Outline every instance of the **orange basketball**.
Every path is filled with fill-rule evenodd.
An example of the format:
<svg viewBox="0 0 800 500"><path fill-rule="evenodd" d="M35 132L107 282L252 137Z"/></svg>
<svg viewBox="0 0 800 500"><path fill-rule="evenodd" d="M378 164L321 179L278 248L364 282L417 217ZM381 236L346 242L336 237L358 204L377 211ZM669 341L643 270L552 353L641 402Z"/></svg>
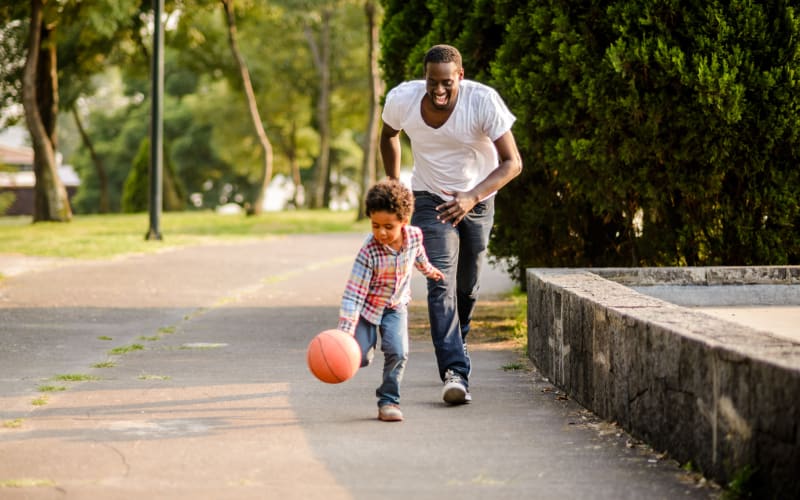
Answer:
<svg viewBox="0 0 800 500"><path fill-rule="evenodd" d="M323 331L313 338L307 349L307 363L310 370L315 377L326 383L337 384L350 379L357 371L361 363L361 350L354 337L342 331L332 329Z"/></svg>

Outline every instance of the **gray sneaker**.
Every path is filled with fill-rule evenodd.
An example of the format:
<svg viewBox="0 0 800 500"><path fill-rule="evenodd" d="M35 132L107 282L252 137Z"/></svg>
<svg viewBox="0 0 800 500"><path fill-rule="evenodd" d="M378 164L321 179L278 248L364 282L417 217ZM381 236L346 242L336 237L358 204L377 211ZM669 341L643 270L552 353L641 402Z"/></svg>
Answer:
<svg viewBox="0 0 800 500"><path fill-rule="evenodd" d="M401 411L399 406L394 404L387 404L379 407L378 419L385 422L397 422L403 420L403 415Z"/></svg>
<svg viewBox="0 0 800 500"><path fill-rule="evenodd" d="M445 402L450 405L468 404L472 399L470 394L462 377L452 370L446 370L444 384L442 393L442 397Z"/></svg>

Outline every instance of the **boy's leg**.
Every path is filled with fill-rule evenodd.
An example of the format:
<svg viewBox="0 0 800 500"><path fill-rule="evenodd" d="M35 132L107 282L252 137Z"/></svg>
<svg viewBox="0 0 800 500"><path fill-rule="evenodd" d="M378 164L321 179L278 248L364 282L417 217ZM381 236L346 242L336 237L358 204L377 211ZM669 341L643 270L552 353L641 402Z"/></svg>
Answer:
<svg viewBox="0 0 800 500"><path fill-rule="evenodd" d="M408 358L408 346L407 309L385 309L380 329L381 335L381 349L384 355L383 379L381 385L376 391L379 406L390 404L399 404L400 398L400 386Z"/></svg>
<svg viewBox="0 0 800 500"><path fill-rule="evenodd" d="M451 370L461 375L466 385L469 370L463 348L462 336L458 318L456 296L459 247L459 237L457 229L436 219L438 213L434 208L444 201L437 196L426 193L415 192L415 208L412 218L412 224L419 227L423 233L425 249L431 263L445 274L445 279L441 281L427 280L428 299L428 310L431 327L431 336L435 350L440 378L444 381L447 370Z"/></svg>
<svg viewBox="0 0 800 500"><path fill-rule="evenodd" d="M362 355L360 367L366 367L371 363L374 356L375 347L377 342L377 327L363 318L364 317L359 317L355 332L355 338L361 350Z"/></svg>

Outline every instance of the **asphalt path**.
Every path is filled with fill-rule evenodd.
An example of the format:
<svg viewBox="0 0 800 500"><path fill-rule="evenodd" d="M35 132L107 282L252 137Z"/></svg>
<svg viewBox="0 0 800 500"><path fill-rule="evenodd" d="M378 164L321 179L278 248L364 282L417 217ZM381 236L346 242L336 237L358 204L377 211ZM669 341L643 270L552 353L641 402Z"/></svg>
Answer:
<svg viewBox="0 0 800 500"><path fill-rule="evenodd" d="M472 404L449 408L440 399L441 387L430 342L414 340L402 389L403 423L378 422L374 391L380 381L381 363L362 369L352 380L335 386L316 381L305 366L305 348L316 332L336 326L339 298L363 234L284 237L226 244L212 244L102 261L36 261L0 254L0 357L0 499L315 499L637 499L716 498L720 492L670 460L575 404L532 369L517 369L526 363L519 352L497 345L473 345ZM506 292L512 284L500 269L488 268L483 296ZM417 275L413 288L416 301L424 301L424 280Z"/></svg>

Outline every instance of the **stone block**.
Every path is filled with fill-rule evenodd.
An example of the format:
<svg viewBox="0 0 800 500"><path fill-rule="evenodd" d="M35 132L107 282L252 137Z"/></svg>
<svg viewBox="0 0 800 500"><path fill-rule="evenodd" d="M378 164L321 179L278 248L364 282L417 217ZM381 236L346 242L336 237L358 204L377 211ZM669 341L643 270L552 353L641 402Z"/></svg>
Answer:
<svg viewBox="0 0 800 500"><path fill-rule="evenodd" d="M779 267L596 269L528 269L528 354L541 372L571 397L603 418L620 423L628 432L685 463L690 461L707 475L723 484L751 469L757 494L780 498L800 497L800 356L800 344L709 316L633 290L633 286L718 286L729 282L736 285L794 286L800 283L800 267Z"/></svg>

